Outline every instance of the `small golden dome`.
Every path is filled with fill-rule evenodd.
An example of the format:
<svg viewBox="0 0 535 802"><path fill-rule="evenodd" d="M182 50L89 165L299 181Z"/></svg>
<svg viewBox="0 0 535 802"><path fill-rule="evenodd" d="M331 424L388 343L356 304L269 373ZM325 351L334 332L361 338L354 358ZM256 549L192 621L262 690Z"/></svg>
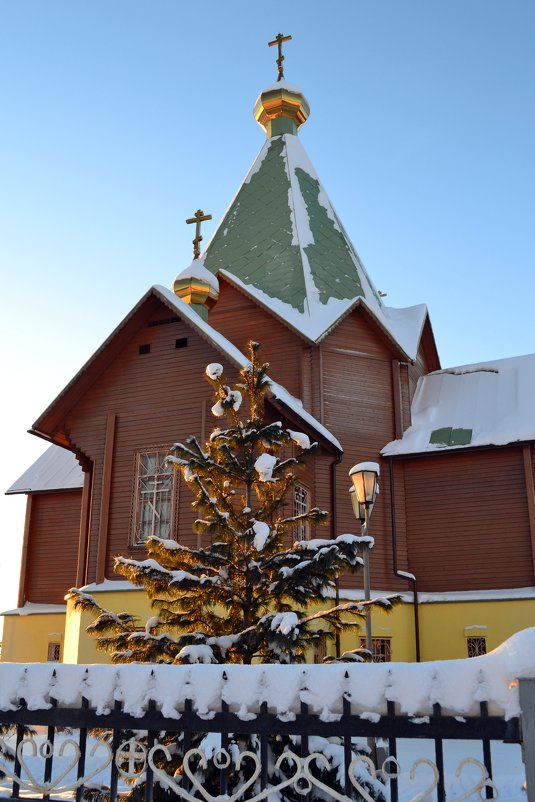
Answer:
<svg viewBox="0 0 535 802"><path fill-rule="evenodd" d="M253 112L256 120L265 130L268 138L285 133L297 133L297 129L308 119L310 112L308 103L304 95L299 89L288 84L282 80L262 92L256 101Z"/></svg>
<svg viewBox="0 0 535 802"><path fill-rule="evenodd" d="M208 310L212 308L217 301L219 296L219 283L216 276L206 269L200 260L194 259L193 263L187 268L178 274L173 284L173 291L177 296L190 305L198 307L204 307Z"/></svg>

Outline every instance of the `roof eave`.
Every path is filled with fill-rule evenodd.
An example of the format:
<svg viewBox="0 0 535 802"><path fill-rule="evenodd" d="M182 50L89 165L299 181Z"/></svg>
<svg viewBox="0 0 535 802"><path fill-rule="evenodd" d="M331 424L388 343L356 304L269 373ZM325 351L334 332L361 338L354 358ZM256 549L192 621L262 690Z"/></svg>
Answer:
<svg viewBox="0 0 535 802"><path fill-rule="evenodd" d="M382 458L388 459L421 458L431 456L437 456L452 453L464 453L476 451L482 451L495 450L505 448L531 446L535 445L535 439L531 440L516 440L498 444L494 443L457 446L448 446L431 450L385 454L382 450L380 454ZM391 441L395 443L401 441Z"/></svg>

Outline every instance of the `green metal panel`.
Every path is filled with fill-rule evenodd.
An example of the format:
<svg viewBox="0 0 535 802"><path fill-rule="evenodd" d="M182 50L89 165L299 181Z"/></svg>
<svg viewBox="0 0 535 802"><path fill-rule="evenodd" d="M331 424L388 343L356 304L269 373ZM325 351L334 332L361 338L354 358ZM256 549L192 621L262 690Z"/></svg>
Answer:
<svg viewBox="0 0 535 802"><path fill-rule="evenodd" d="M226 269L245 283L263 291L272 298L279 298L303 313L306 293L301 256L298 246L292 244L293 234L289 203L290 184L283 157L284 141L282 137L270 141L268 150L258 171L253 174L249 182L243 184L206 252L205 267L215 273L220 269Z"/></svg>
<svg viewBox="0 0 535 802"><path fill-rule="evenodd" d="M451 445L456 446L467 445L471 443L472 435L472 429L457 428L458 429L452 429L451 438Z"/></svg>
<svg viewBox="0 0 535 802"><path fill-rule="evenodd" d="M429 440L430 444L444 445L445 446L450 445L452 429L451 427L444 427L432 431Z"/></svg>
<svg viewBox="0 0 535 802"><path fill-rule="evenodd" d="M449 446L459 446L471 444L473 430L461 428L444 427L432 431L429 440L430 444Z"/></svg>
<svg viewBox="0 0 535 802"><path fill-rule="evenodd" d="M322 303L327 303L329 298L350 299L364 295L355 264L357 257L353 257L347 240L337 220L338 230L333 220L328 216L327 209L319 203L320 186L318 180L311 176L298 166L295 171L308 214L310 228L315 242L304 247L307 256L314 281Z"/></svg>

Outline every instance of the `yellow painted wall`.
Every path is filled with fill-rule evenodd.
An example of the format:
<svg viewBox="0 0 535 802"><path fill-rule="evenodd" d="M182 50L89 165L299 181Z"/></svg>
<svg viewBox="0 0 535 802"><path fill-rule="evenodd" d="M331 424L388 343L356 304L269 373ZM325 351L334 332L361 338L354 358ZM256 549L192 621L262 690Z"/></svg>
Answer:
<svg viewBox="0 0 535 802"><path fill-rule="evenodd" d="M24 663L47 662L48 646L51 642L61 642L61 656L63 655L65 614L57 613L48 613L46 614L10 615L4 616L4 625L2 647L2 662L19 662Z"/></svg>
<svg viewBox="0 0 535 802"><path fill-rule="evenodd" d="M487 651L491 651L517 631L535 625L535 599L515 600L423 603L419 605L421 660L433 660L467 657L466 636L471 635L482 635L486 636ZM110 662L107 653L96 650L96 640L84 631L92 619L90 614L75 611L69 602L66 616L59 614L5 616L2 660L13 662L46 662L49 641L62 642L62 661L68 663L101 663ZM414 616L412 604L403 603L388 614L378 610L372 611L372 637L392 639L392 660L410 662L415 660ZM102 606L116 612L128 611L139 617L142 623L152 612L143 591L98 591L93 594ZM342 637L341 646L342 652L360 647L360 637L365 634L363 625L360 635L347 634ZM51 634L64 632L65 637Z"/></svg>
<svg viewBox="0 0 535 802"><path fill-rule="evenodd" d="M485 635L487 643L487 651L493 650L516 632L525 628L535 626L535 600L531 599L514 600L434 603L420 604L421 656L422 661L467 657L466 635ZM475 626L487 627L479 630L466 629Z"/></svg>
<svg viewBox="0 0 535 802"><path fill-rule="evenodd" d="M396 661L410 661L414 660L415 649L414 624L412 609L412 605L401 604L388 613L379 609L372 610L372 638L392 638L392 659ZM361 637L365 637L365 624L363 620L360 632L343 635L341 641L341 652L353 650L361 646ZM345 603L342 590L340 604Z"/></svg>
<svg viewBox="0 0 535 802"><path fill-rule="evenodd" d="M95 617L88 613L75 610L70 600L67 605L67 614L65 628L65 645L63 661L67 663L109 663L110 659L107 653L96 649L96 638L86 633L86 629ZM141 625L152 614L150 605L143 591L128 591L92 591L95 600L105 608L116 613L127 611L131 614L139 617Z"/></svg>

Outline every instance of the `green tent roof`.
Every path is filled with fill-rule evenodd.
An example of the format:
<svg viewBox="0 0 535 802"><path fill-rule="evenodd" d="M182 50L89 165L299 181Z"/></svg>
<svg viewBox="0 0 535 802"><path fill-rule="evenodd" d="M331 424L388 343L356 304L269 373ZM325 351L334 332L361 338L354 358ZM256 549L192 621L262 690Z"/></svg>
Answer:
<svg viewBox="0 0 535 802"><path fill-rule="evenodd" d="M225 275L309 339L316 342L359 300L366 305L406 354L412 357L423 323L424 307L412 308L408 321L402 310L392 310L392 319L354 249L297 136L287 133L267 140L217 229L204 254L204 265L208 270Z"/></svg>

